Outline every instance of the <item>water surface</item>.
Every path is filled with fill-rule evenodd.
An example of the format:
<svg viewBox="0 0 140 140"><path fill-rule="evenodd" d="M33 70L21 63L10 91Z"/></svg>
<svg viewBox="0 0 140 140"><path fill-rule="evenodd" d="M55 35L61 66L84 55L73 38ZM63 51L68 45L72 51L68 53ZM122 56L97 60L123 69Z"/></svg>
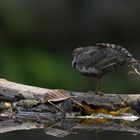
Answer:
<svg viewBox="0 0 140 140"><path fill-rule="evenodd" d="M131 140L138 140L140 139L140 135L135 135L134 133L122 132L116 132L108 131L100 132L86 131L83 130L78 132L77 134L71 134L63 138L59 138L47 135L46 135L42 129L37 129L39 130L26 130L16 131L0 134L0 139L3 140L26 140L30 139L33 140L56 140L60 139L64 140L79 140L77 139L84 140L89 140L87 139L96 140L126 140L124 139Z"/></svg>

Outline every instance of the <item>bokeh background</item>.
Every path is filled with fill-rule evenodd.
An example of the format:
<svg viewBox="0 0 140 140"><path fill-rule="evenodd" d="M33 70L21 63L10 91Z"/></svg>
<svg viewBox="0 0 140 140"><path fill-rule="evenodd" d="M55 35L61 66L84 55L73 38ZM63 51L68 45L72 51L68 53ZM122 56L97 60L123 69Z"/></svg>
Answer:
<svg viewBox="0 0 140 140"><path fill-rule="evenodd" d="M48 88L59 88L77 91L85 91L94 90L97 83L97 79L91 79L83 76L71 68L72 55L71 54L73 49L77 47L90 46L98 42L108 42L122 45L132 52L135 58L140 59L140 0L63 0L0 0L0 77L16 82ZM127 67L123 67L105 76L101 91L112 93L127 93L132 92L139 93L140 89L139 85L140 81L139 77L132 77L127 74L128 69ZM1 133L0 138L4 140L11 139L46 139L58 139L47 135L42 131L34 131L32 130L27 132L23 131L13 132L2 134ZM100 136L101 139L124 139L132 139L132 137L126 133L113 135L114 133L109 132L109 134ZM93 133L81 133L83 134L67 137L67 139L77 139L94 138L96 139ZM139 136L134 138L139 140Z"/></svg>
<svg viewBox="0 0 140 140"><path fill-rule="evenodd" d="M94 90L98 80L85 77L71 68L72 55L71 55L73 48L94 45L99 42L105 42L119 44L125 47L130 51L131 51L135 58L140 59L140 10L140 1L123 0L11 0L1 0L0 3L0 77L16 82L48 88L61 88L70 90L83 91ZM105 92L110 92L114 93L125 92L123 93L133 92L138 93L140 90L140 85L139 87L140 79L137 77L132 77L127 74L128 69L127 67L123 67L105 76L101 90Z"/></svg>

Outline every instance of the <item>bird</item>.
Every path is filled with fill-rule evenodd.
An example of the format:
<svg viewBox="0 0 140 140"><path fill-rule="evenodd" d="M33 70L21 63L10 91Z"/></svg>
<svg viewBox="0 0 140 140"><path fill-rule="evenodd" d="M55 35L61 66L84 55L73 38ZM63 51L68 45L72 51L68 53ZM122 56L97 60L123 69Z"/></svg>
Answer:
<svg viewBox="0 0 140 140"><path fill-rule="evenodd" d="M73 57L72 66L73 68L78 71L82 74L89 77L94 78L98 78L99 80L98 85L94 93L98 93L100 87L103 80L103 76L121 66L125 64L132 67L136 73L138 72L135 66L138 65L139 62L134 58L133 57L131 53L125 48L120 45L113 44L107 43L97 43L96 45L92 46L85 47L81 47L74 49L72 54L74 58ZM135 73L133 72L131 71L131 73Z"/></svg>

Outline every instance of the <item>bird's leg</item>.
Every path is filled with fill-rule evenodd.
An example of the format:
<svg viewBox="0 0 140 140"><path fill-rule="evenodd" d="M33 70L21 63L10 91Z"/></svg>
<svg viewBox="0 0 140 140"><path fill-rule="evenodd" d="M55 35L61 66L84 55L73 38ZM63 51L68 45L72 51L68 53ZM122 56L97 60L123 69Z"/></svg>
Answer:
<svg viewBox="0 0 140 140"><path fill-rule="evenodd" d="M105 95L103 93L99 91L100 88L103 81L103 78L98 78L98 81L96 89L93 93L93 91L87 91L90 93L101 95Z"/></svg>
<svg viewBox="0 0 140 140"><path fill-rule="evenodd" d="M97 94L103 95L103 93L99 92L99 90L103 81L103 78L99 78L98 81L98 83L96 89L94 93Z"/></svg>

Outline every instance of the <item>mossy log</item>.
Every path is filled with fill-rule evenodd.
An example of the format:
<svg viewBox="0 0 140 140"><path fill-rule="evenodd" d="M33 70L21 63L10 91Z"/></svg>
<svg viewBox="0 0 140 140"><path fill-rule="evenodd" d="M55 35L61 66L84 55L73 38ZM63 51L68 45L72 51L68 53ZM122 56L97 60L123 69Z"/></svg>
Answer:
<svg viewBox="0 0 140 140"><path fill-rule="evenodd" d="M110 106L113 106L114 108L120 106L130 106L134 109L135 109L138 114L140 114L140 94L108 94L100 95L88 92L75 92L66 90L58 89L49 89L32 86L25 85L12 82L8 81L4 79L0 79L0 101L10 102L14 102L22 100L48 100L52 102L65 101L63 100L69 99L71 100L72 99L77 102L79 103L84 102L84 103L96 106L104 106L110 108Z"/></svg>
<svg viewBox="0 0 140 140"><path fill-rule="evenodd" d="M43 128L44 124L47 126L45 129L46 134L50 134L56 136L64 136L70 134L71 130L76 131L80 129L89 130L98 130L96 129L103 130L124 131L135 132L140 133L139 128L140 124L138 119L131 124L125 120L115 121L115 119L105 119L99 120L95 119L91 120L91 119L82 118L81 115L89 115L89 116L97 111L97 113L102 113L101 109L112 113L114 110L115 114L119 109L124 108L128 108L130 107L133 111L132 115L139 116L140 112L140 94L106 94L102 95L96 94L89 92L77 92L60 89L49 89L31 86L16 83L8 81L4 79L0 79L0 105L3 103L11 103L12 107L10 109L4 108L0 108L0 120L1 118L0 127L0 133L4 133L4 132L22 129L32 129ZM75 113L76 117L70 117L66 115L67 113L71 114ZM31 125L31 127L26 128L26 124ZM33 122L36 124L32 126ZM81 117L77 117L78 114Z"/></svg>

